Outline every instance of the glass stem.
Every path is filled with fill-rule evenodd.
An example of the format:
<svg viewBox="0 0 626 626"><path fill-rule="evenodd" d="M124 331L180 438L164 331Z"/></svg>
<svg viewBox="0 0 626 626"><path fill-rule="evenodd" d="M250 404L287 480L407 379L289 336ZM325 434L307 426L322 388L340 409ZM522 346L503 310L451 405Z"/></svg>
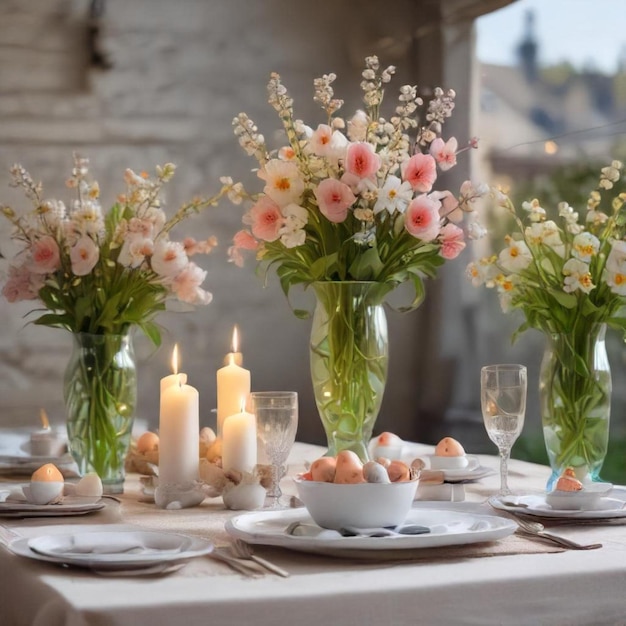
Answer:
<svg viewBox="0 0 626 626"><path fill-rule="evenodd" d="M511 492L508 486L508 463L510 456L510 448L499 448L500 456L500 495L510 495Z"/></svg>

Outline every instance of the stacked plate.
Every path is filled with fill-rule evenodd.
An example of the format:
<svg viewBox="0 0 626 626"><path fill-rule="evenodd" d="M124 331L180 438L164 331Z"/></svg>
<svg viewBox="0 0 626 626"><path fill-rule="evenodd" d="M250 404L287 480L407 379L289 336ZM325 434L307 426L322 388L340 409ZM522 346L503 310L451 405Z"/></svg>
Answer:
<svg viewBox="0 0 626 626"><path fill-rule="evenodd" d="M18 555L37 560L51 562L61 565L81 567L98 571L117 571L144 570L158 565L163 566L184 562L195 557L210 553L213 549L212 543L203 539L172 533L153 531L85 531L75 533L47 535L16 540L9 545L10 550Z"/></svg>

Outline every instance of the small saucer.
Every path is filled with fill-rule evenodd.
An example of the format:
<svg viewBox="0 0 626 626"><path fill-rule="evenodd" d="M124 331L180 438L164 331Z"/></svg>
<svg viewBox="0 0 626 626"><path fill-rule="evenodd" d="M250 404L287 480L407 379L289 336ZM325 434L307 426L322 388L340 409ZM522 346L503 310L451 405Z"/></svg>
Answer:
<svg viewBox="0 0 626 626"><path fill-rule="evenodd" d="M582 490L574 491L568 491L554 490L546 494L545 500L553 509L560 510L595 510L599 505L603 496L607 495L613 486L611 483L589 483L584 485Z"/></svg>

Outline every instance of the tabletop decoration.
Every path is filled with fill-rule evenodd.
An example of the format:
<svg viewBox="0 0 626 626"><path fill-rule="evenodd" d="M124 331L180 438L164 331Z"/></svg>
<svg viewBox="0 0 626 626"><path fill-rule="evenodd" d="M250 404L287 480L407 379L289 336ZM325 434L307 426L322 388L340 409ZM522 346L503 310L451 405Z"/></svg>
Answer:
<svg viewBox="0 0 626 626"><path fill-rule="evenodd" d="M59 457L65 452L67 446L65 437L62 437L60 433L50 425L47 413L42 407L40 413L41 428L31 432L29 436L30 452L31 456Z"/></svg>
<svg viewBox="0 0 626 626"><path fill-rule="evenodd" d="M226 184L211 198L195 198L185 203L168 219L163 209L162 188L174 176L175 166L170 163L156 167L156 177L126 169L124 176L126 190L105 214L99 200L99 184L90 177L88 159L75 154L72 172L66 184L77 196L69 207L59 200L46 197L42 188L20 164L11 167L12 185L21 188L34 207L29 213L20 216L10 206L0 205L1 212L13 224L12 238L19 250L12 259L2 293L8 301L37 300L48 310L35 319L34 323L68 330L73 335L74 347L65 375L64 387L69 445L81 473L97 472L108 492L121 492L124 475L124 459L128 449L136 402L136 371L132 347L132 331L137 327L158 345L160 341L159 329L153 320L171 298L190 304L208 304L212 295L201 287L207 273L189 258L196 253L209 253L216 243L214 236L200 242L190 237L181 242L170 239L170 231L178 224L205 207L215 205L233 186Z"/></svg>
<svg viewBox="0 0 626 626"><path fill-rule="evenodd" d="M445 190L433 191L438 172L453 168L459 153L478 144L474 139L460 149L455 137L441 138L442 126L454 109L455 91L436 88L427 104L418 94L417 86L401 86L398 100L388 120L382 117L382 98L396 68L381 69L377 56L366 57L362 83L365 107L346 120L337 114L344 102L334 97L335 73L314 80L315 100L325 113L323 122L313 129L294 117L293 102L277 73L272 74L268 85L269 101L280 117L287 140L278 150L270 149L249 116L241 112L233 121L235 133L247 154L256 158L264 187L261 193L248 194L238 182L230 198L253 203L242 219L247 228L236 233L230 255L233 262L242 266L244 251L253 251L265 272L274 267L286 296L295 285L313 288L317 301L311 332L310 357L314 393L332 456L343 449L355 450L364 461L368 457L367 447L381 404L387 376L388 350L386 319L382 305L391 290L408 281L416 292L407 310L417 308L424 298L423 277L433 277L443 261L455 258L465 246L465 235L478 236L483 230L474 219L465 231L460 224L484 190L465 182L458 197ZM305 311L295 310L296 316L305 317Z"/></svg>
<svg viewBox="0 0 626 626"><path fill-rule="evenodd" d="M493 190L493 198L515 221L517 231L505 237L505 246L498 254L469 263L467 273L473 284L496 289L504 312L521 311L525 319L512 338L531 327L546 335L546 348L540 369L539 394L545 443L552 471L548 484L549 489L568 466L573 467L580 480L597 480L607 451L612 387L611 372L605 345L606 326L626 332L626 240L625 193L609 192L623 179L623 165L618 160L601 169L598 185L589 195L585 212L582 216L564 200L557 206L560 224L549 218L548 212L537 199L522 204L523 214L518 211L508 196L499 190Z"/></svg>

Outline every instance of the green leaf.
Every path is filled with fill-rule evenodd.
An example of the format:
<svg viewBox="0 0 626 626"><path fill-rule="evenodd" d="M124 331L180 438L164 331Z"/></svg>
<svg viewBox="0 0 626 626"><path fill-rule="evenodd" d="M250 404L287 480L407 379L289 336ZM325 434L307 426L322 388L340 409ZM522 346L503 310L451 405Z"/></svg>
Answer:
<svg viewBox="0 0 626 626"><path fill-rule="evenodd" d="M358 255L350 266L348 272L356 280L362 280L366 281L371 280L375 280L383 268L383 264L379 256L376 248L369 248L363 253Z"/></svg>
<svg viewBox="0 0 626 626"><path fill-rule="evenodd" d="M139 326L145 335L152 341L155 346L159 347L161 344L161 335L159 326L156 323L148 321L139 324Z"/></svg>
<svg viewBox="0 0 626 626"><path fill-rule="evenodd" d="M577 299L575 295L570 293L567 293L557 289L549 289L548 291L553 298L562 306L568 309L572 309L576 307L577 303Z"/></svg>

